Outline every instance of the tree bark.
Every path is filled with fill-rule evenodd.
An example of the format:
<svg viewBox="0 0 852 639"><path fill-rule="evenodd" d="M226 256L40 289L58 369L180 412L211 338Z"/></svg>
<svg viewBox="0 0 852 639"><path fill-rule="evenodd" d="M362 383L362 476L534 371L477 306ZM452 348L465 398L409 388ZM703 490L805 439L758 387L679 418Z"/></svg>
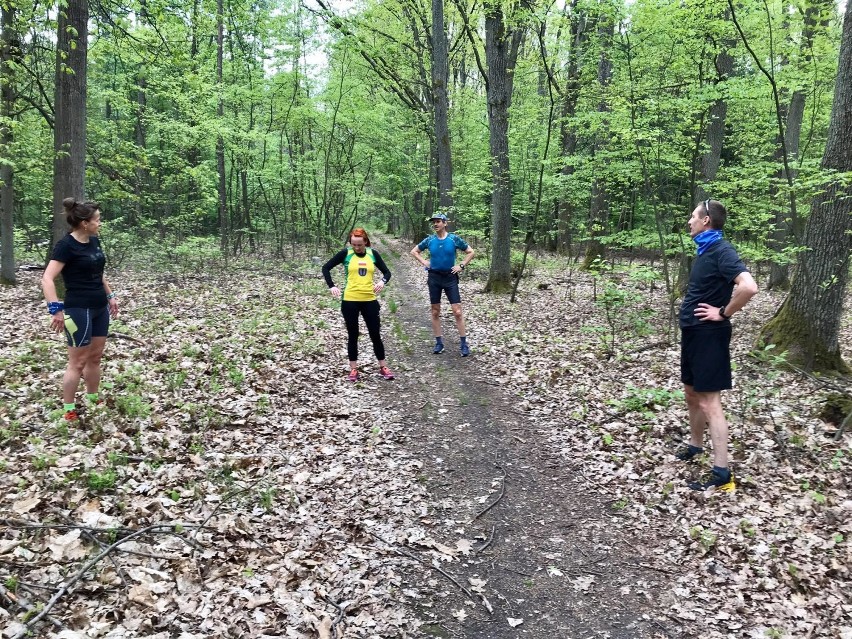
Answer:
<svg viewBox="0 0 852 639"><path fill-rule="evenodd" d="M607 186L605 178L600 177L600 171L596 171L592 182L589 218L590 238L582 268L587 269L592 267L595 261L603 257L604 249L600 238L606 233L609 214ZM614 20L609 16L602 13L599 17L598 35L601 49L598 65L597 82L602 96L596 109L600 113L608 113L610 108L606 92L612 78L612 64L610 52L614 30ZM592 157L606 145L608 122L604 118L599 130L595 132L595 139L592 149Z"/></svg>
<svg viewBox="0 0 852 639"><path fill-rule="evenodd" d="M796 88L792 94L786 116L784 145L779 141L776 147L776 159L782 166L777 175L779 181L788 181L786 172L783 167L782 149L786 149L791 166L798 158L800 137L807 94L802 88ZM829 23L827 16L833 12L834 6L832 0L819 0L805 8L804 23L800 47L800 56L803 66L811 62L813 41L818 26L825 30ZM776 211L774 228L768 240L768 246L778 256L790 243L798 241L801 235L801 230L797 225L799 216L793 216L784 206L779 206ZM786 260L773 259L770 266L770 272L767 289L777 289L786 290L790 288L789 265ZM796 179L796 170L791 168L790 175L791 181Z"/></svg>
<svg viewBox="0 0 852 639"><path fill-rule="evenodd" d="M19 44L15 23L15 4L10 3L0 6L0 64L0 157L5 158L0 164L0 283L13 285L17 283L15 271L13 214L15 194L14 187L14 174L9 151L13 138L11 123L16 97L16 88L13 69L11 63L18 56Z"/></svg>
<svg viewBox="0 0 852 639"><path fill-rule="evenodd" d="M437 156L437 172L438 202L440 209L450 210L453 206L453 185L451 143L449 127L449 110L448 87L449 74L447 37L444 24L444 0L432 0L432 77L434 124Z"/></svg>
<svg viewBox="0 0 852 639"><path fill-rule="evenodd" d="M511 289L511 254L512 208L508 135L509 123L509 110L513 85L513 73L523 32L521 28L508 30L500 3L495 3L489 7L485 21L486 36L487 94L492 181L491 215L492 219L492 260L486 290L492 292L504 292Z"/></svg>
<svg viewBox="0 0 852 639"><path fill-rule="evenodd" d="M225 169L224 137L219 132L216 143L216 156L218 179L218 214L221 250L226 254L229 240L227 202L227 191ZM220 127L224 126L223 69L224 25L224 17L223 0L217 0L217 54L216 71L218 98L217 113Z"/></svg>
<svg viewBox="0 0 852 639"><path fill-rule="evenodd" d="M774 344L778 352L787 352L789 360L810 370L850 372L848 365L842 360L838 338L852 250L852 187L831 176L812 200L810 214L804 236L804 251L798 255L797 272L789 295L776 314L761 330L761 341L765 344ZM852 1L846 7L832 110L826 146L821 165L826 172L852 172Z"/></svg>
<svg viewBox="0 0 852 639"><path fill-rule="evenodd" d="M570 121L575 114L581 87L580 79L582 52L586 39L585 14L576 14L576 0L572 0L570 24L571 42L566 71L566 84L563 96L562 113L560 128L560 148L563 164L560 172L563 182L563 194L567 191L567 186L575 170L571 159L575 153L577 145L577 135ZM556 250L562 254L570 253L572 241L571 236L573 217L573 202L570 196L564 194L555 202L554 213L556 220Z"/></svg>
<svg viewBox="0 0 852 639"><path fill-rule="evenodd" d="M52 240L51 247L67 233L68 226L63 213L62 200L68 196L80 200L85 198L86 140L87 45L88 6L86 0L71 0L59 11L56 66L55 73L55 100L53 207Z"/></svg>

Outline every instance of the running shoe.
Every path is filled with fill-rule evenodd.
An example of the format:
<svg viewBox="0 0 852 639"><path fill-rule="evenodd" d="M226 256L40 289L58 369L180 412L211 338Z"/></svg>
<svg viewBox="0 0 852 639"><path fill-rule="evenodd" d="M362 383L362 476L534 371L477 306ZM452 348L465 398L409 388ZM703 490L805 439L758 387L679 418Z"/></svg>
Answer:
<svg viewBox="0 0 852 639"><path fill-rule="evenodd" d="M348 377L348 381L353 382L357 382L358 380L358 370L356 369L352 369L349 374Z"/></svg>
<svg viewBox="0 0 852 639"><path fill-rule="evenodd" d="M462 357L466 357L470 355L470 349L467 343L468 342L464 342L460 344L460 353Z"/></svg>
<svg viewBox="0 0 852 639"><path fill-rule="evenodd" d="M724 492L734 492L736 487L733 474L729 471L727 475L723 475L713 470L709 476L703 480L690 482L688 487L693 490L702 491L712 488Z"/></svg>
<svg viewBox="0 0 852 639"><path fill-rule="evenodd" d="M77 421L81 418L76 410L68 410L64 415L64 419L69 422Z"/></svg>
<svg viewBox="0 0 852 639"><path fill-rule="evenodd" d="M690 461L694 458L704 453L704 449L700 447L696 447L692 445L687 445L684 449L675 454L676 458L682 461Z"/></svg>
<svg viewBox="0 0 852 639"><path fill-rule="evenodd" d="M440 354L444 351L444 347L443 343L436 343L433 350L433 354Z"/></svg>
<svg viewBox="0 0 852 639"><path fill-rule="evenodd" d="M392 371L386 366L382 366L379 371L385 380L393 380L395 377Z"/></svg>

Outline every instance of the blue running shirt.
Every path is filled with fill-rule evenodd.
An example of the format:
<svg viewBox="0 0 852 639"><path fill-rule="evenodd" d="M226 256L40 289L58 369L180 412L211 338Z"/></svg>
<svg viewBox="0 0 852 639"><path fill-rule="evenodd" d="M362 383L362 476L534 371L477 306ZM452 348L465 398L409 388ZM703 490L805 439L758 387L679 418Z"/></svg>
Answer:
<svg viewBox="0 0 852 639"><path fill-rule="evenodd" d="M458 236L452 233L448 233L444 239L440 239L434 234L427 237L419 243L417 247L421 252L428 249L430 254L430 268L439 271L448 271L454 266L456 250L466 251L469 247L467 243Z"/></svg>

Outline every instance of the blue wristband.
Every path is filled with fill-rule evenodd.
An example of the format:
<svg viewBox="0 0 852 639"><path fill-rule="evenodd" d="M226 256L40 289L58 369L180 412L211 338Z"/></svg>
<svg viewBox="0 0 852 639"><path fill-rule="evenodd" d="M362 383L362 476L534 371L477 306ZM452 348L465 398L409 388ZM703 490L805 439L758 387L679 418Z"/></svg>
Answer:
<svg viewBox="0 0 852 639"><path fill-rule="evenodd" d="M63 302L48 302L47 304L48 310L51 315L55 315L56 313L64 310L64 306Z"/></svg>

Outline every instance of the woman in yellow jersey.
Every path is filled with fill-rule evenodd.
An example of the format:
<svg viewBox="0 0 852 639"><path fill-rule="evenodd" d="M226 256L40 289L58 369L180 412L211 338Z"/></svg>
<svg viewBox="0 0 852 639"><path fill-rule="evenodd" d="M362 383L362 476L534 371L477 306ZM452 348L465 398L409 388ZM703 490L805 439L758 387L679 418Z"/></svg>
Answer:
<svg viewBox="0 0 852 639"><path fill-rule="evenodd" d="M323 275L332 295L336 298L341 297L341 289L335 286L330 274L331 269L338 265L344 265L344 283L341 310L346 326L348 337L347 347L350 370L348 380L354 382L358 380L358 338L359 334L358 315L363 316L380 369L380 373L387 381L395 378L385 361L385 351L380 332L380 310L377 294L381 292L391 277L391 273L379 254L370 247L369 237L363 228L355 228L349 236L351 248L345 248L333 256L322 268ZM374 283L374 276L377 267L384 277L378 282Z"/></svg>

